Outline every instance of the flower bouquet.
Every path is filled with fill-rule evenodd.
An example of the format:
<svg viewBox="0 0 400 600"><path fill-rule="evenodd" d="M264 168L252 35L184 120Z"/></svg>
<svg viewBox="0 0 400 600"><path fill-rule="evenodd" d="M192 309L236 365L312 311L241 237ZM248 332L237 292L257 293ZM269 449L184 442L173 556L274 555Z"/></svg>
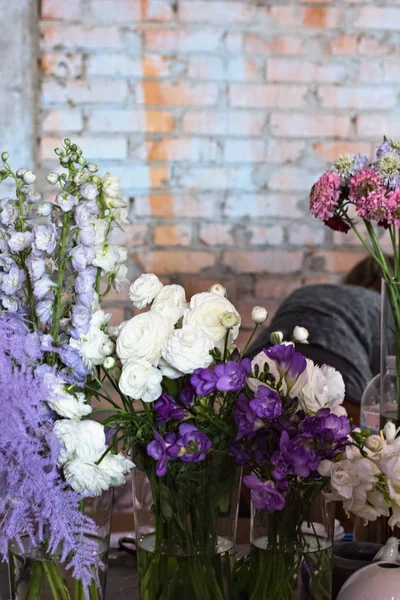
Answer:
<svg viewBox="0 0 400 600"><path fill-rule="evenodd" d="M341 155L313 186L310 196L310 208L312 214L334 230L347 233L351 229L371 256L375 259L381 270L384 283L383 324L382 338L384 343L382 354L391 354L396 356L395 364L396 378L394 397L391 390L388 403L381 392L381 408L382 426L389 418L400 424L400 241L399 229L400 223L400 144L385 138L383 143L378 147L375 160L371 162L366 156L359 156ZM379 233L387 231L393 251L394 269L392 270L383 251ZM390 337L387 332L391 330L394 335L394 346L390 349ZM391 315L386 317L386 298L391 309ZM382 374L385 369L385 360L381 360ZM361 234L360 223L364 226L365 234Z"/></svg>
<svg viewBox="0 0 400 600"><path fill-rule="evenodd" d="M400 514L396 502L397 476L395 472L397 445L391 423L380 436L370 436L368 431L361 432L352 426L342 405L345 391L342 376L330 366L320 367L296 352L293 343L278 343L263 351L253 359L246 389L238 398L234 417L239 429L231 451L241 464L251 465L252 474L244 477L244 484L250 488L253 508L252 517L250 564L251 574L250 599L278 598L284 600L306 598L331 599L331 560L333 537L333 500L341 500L346 511L371 521L382 515L392 514L390 523L393 527L399 520ZM272 341L281 342L281 334L277 332L272 335Z"/></svg>
<svg viewBox="0 0 400 600"><path fill-rule="evenodd" d="M233 343L238 334L241 319L235 308L227 298L225 289L216 283L208 292L196 294L187 302L184 288L178 285L163 285L154 274L144 274L130 286L130 298L137 309L150 308L121 325L116 333L116 369L121 368L114 385L120 389L122 407L107 421L116 431L116 442L122 440L127 448L131 448L136 467L134 474L135 522L137 540L140 600L172 600L178 598L194 598L198 600L232 600L231 583L241 470L230 451L237 429L234 417L237 398L245 387L251 361L243 357ZM253 312L256 327L267 318L266 310L257 306Z"/></svg>
<svg viewBox="0 0 400 600"><path fill-rule="evenodd" d="M90 403L93 390L98 396L101 385L99 368L115 348L107 332L108 318L100 309L99 303L113 284L117 288L126 280L125 249L109 244L108 239L113 227L123 223L126 211L118 192L118 181L107 173L102 179L96 175L97 166L87 163L80 148L67 139L55 152L66 172L48 174L47 181L59 187L53 201L47 203L31 187L37 177L28 169L20 169L15 173L9 165L7 153L3 152L0 180L12 179L16 186L15 198L5 198L0 201L0 375L1 401L0 460L0 548L4 558L10 562L12 600L34 600L51 598L55 600L99 600L103 597L111 504L111 487L123 483L132 463L107 444L105 426L89 417L94 412Z"/></svg>

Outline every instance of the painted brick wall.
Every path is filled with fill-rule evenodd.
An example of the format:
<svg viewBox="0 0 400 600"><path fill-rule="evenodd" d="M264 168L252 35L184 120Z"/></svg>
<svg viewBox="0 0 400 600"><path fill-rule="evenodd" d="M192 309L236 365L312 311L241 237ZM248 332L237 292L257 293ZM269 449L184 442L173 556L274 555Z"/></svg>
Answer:
<svg viewBox="0 0 400 600"><path fill-rule="evenodd" d="M125 241L130 250L130 274L133 278L143 270L154 271L168 281L183 283L191 294L218 280L227 286L231 298L246 317L255 301L274 309L282 297L299 284L336 279L362 256L359 246L351 236L336 236L308 217L307 191L327 162L343 151L369 153L384 133L400 136L399 92L400 88L400 0L285 1L199 0L41 0L41 164L46 170L53 165L52 150L66 134L79 142L90 159L121 177L124 194L129 201L131 221ZM118 319L126 310L126 296L112 302Z"/></svg>

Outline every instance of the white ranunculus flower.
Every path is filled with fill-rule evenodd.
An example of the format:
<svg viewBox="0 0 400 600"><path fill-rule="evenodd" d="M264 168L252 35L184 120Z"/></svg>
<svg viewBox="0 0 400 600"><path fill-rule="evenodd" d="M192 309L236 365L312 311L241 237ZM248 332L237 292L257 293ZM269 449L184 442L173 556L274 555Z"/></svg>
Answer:
<svg viewBox="0 0 400 600"><path fill-rule="evenodd" d="M110 475L98 465L93 462L76 458L69 461L64 465L63 470L66 480L71 487L77 492L86 496L99 496L112 485Z"/></svg>
<svg viewBox="0 0 400 600"><path fill-rule="evenodd" d="M340 461L335 463L328 460L322 460L318 468L318 472L323 476L330 477L330 486L331 490L342 498L347 499L351 498L353 492L354 478L355 480L354 468L351 462L346 460Z"/></svg>
<svg viewBox="0 0 400 600"><path fill-rule="evenodd" d="M173 325L170 320L164 319L158 314L149 310L149 312L137 315L125 323L120 330L117 340L116 349L117 355L123 363L129 360L145 360L149 362L153 365L157 365L158 361L161 356L161 351L164 344L173 331Z"/></svg>
<svg viewBox="0 0 400 600"><path fill-rule="evenodd" d="M104 426L96 421L90 420L79 421L74 419L63 419L55 422L54 431L61 444L61 449L58 463L62 464L69 460L77 458L94 462L100 459L106 448L105 439Z"/></svg>
<svg viewBox="0 0 400 600"><path fill-rule="evenodd" d="M208 292L226 297L227 295L227 291L225 287L218 283L217 284L213 284L209 289Z"/></svg>
<svg viewBox="0 0 400 600"><path fill-rule="evenodd" d="M207 368L213 361L210 351L214 346L213 340L201 329L187 325L180 329L175 330L165 344L162 351L162 356L171 366L185 374L193 373L198 368Z"/></svg>
<svg viewBox="0 0 400 600"><path fill-rule="evenodd" d="M110 480L110 485L115 486L123 485L125 482L125 475L136 465L120 453L116 455L109 452L98 465L101 471L105 473L108 480Z"/></svg>
<svg viewBox="0 0 400 600"><path fill-rule="evenodd" d="M158 364L158 368L161 372L164 378L165 377L166 377L170 379L177 379L183 375L184 374L180 371L171 366L163 357L161 357Z"/></svg>
<svg viewBox="0 0 400 600"><path fill-rule="evenodd" d="M303 327L296 326L293 331L293 340L297 343L308 343L308 341L309 333L307 329Z"/></svg>
<svg viewBox="0 0 400 600"><path fill-rule="evenodd" d="M300 407L307 412L315 413L320 409L326 407L339 416L347 414L342 405L344 399L345 387L341 374L332 367L325 365L321 367L314 365L313 361L307 359L307 364L306 369L300 376L290 393L291 397L298 396Z"/></svg>
<svg viewBox="0 0 400 600"><path fill-rule="evenodd" d="M86 403L86 399L84 393L77 393L73 396L67 392L58 393L55 390L51 397L46 400L51 409L55 411L59 416L69 419L78 419L91 413L92 411L91 406Z"/></svg>
<svg viewBox="0 0 400 600"><path fill-rule="evenodd" d="M365 445L371 452L376 453L380 452L383 448L385 443L385 441L382 436L378 435L370 435L365 441Z"/></svg>
<svg viewBox="0 0 400 600"><path fill-rule="evenodd" d="M283 342L283 333L280 331L273 331L270 336L270 340L271 344L275 345L280 344Z"/></svg>
<svg viewBox="0 0 400 600"><path fill-rule="evenodd" d="M259 306L255 306L252 310L251 316L252 320L255 324L259 325L263 323L267 320L268 315L268 311L263 307Z"/></svg>
<svg viewBox="0 0 400 600"><path fill-rule="evenodd" d="M153 366L148 362L144 360L129 360L124 364L119 381L119 387L122 393L135 399L140 399L145 402L153 402L161 396L162 392L161 382L162 380L162 374L160 370Z"/></svg>
<svg viewBox="0 0 400 600"><path fill-rule="evenodd" d="M221 320L225 313L230 312L237 314L239 317L239 324L230 331L230 337L229 342L235 340L238 336L240 324L240 316L231 302L224 297L213 293L205 292L194 295L191 300L189 310L185 312L183 320L184 325L189 325L203 330L214 341L214 346L218 347L224 345L227 329L222 325Z"/></svg>
<svg viewBox="0 0 400 600"><path fill-rule="evenodd" d="M155 274L150 273L148 274L143 274L130 286L129 295L133 304L136 308L141 309L153 302L157 295L162 289L163 285Z"/></svg>
<svg viewBox="0 0 400 600"><path fill-rule="evenodd" d="M232 329L235 327L240 326L240 316L235 312L227 312L222 315L221 320L221 324L227 329Z"/></svg>
<svg viewBox="0 0 400 600"><path fill-rule="evenodd" d="M163 286L161 290L157 294L152 305L151 310L157 312L164 317L170 319L175 324L183 315L185 307L187 306L185 292L184 288L179 285L173 284Z"/></svg>
<svg viewBox="0 0 400 600"><path fill-rule="evenodd" d="M339 399L343 402L345 395L345 386L342 375L336 370L332 367L325 364L320 367L320 368L325 377L327 389L328 403L329 404L338 399Z"/></svg>

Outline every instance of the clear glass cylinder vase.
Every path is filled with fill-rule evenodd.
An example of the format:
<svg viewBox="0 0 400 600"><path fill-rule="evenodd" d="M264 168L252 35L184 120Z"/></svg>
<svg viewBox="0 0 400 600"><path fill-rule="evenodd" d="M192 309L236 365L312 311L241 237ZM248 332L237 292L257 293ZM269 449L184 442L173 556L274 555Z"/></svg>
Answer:
<svg viewBox="0 0 400 600"><path fill-rule="evenodd" d="M400 426L400 282L394 279L391 281L382 281L381 320L381 367L380 371L381 375L380 384L380 424L381 428L389 421L393 422L397 427Z"/></svg>
<svg viewBox="0 0 400 600"><path fill-rule="evenodd" d="M232 600L231 586L241 477L241 471L230 457L211 453L204 461L196 463L170 462L166 476L160 477L155 474L154 460L146 460L133 472L134 511L138 564L139 600Z"/></svg>
<svg viewBox="0 0 400 600"><path fill-rule="evenodd" d="M28 535L22 535L19 541L15 540L9 544L9 567L11 600L85 600L85 593L82 583L73 577L71 570L67 567L70 557L63 563L61 559L61 552L50 555L46 552L46 545L33 547ZM113 492L112 488L98 497L86 498L82 503L83 510L96 524L95 552L98 565L94 574L97 583L93 582L87 592L91 600L104 600L105 593L113 497Z"/></svg>
<svg viewBox="0 0 400 600"><path fill-rule="evenodd" d="M252 505L250 563L250 600L332 600L332 552L334 533L334 503L328 503L322 493L317 490L313 493L309 485L305 487L304 494L297 493L289 493L283 510L270 513L263 509L256 509Z"/></svg>

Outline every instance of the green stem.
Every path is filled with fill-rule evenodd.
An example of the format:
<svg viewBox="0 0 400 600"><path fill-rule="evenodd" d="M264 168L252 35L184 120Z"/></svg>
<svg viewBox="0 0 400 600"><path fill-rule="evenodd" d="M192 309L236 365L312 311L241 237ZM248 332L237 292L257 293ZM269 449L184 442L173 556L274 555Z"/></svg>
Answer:
<svg viewBox="0 0 400 600"><path fill-rule="evenodd" d="M245 356L245 354L250 344L253 339L256 332L259 326L259 324L255 324L255 326L244 348L242 352L242 356Z"/></svg>
<svg viewBox="0 0 400 600"><path fill-rule="evenodd" d="M46 564L48 568L55 586L55 587L59 594L60 600L70 600L70 595L67 588L58 571L56 564L51 562Z"/></svg>
<svg viewBox="0 0 400 600"><path fill-rule="evenodd" d="M62 225L62 230L60 246L59 267L58 272L56 293L55 294L54 313L53 332L52 336L55 343L57 346L60 323L61 304L63 291L63 282L66 263L67 238L68 232L69 212L64 214Z"/></svg>
<svg viewBox="0 0 400 600"><path fill-rule="evenodd" d="M57 591L57 588L53 580L51 571L49 567L50 563L43 561L43 569L46 576L52 593L53 599L54 600L60 600L60 598Z"/></svg>
<svg viewBox="0 0 400 600"><path fill-rule="evenodd" d="M41 561L34 561L31 575L29 589L25 600L40 600L40 592L44 574L42 565Z"/></svg>

